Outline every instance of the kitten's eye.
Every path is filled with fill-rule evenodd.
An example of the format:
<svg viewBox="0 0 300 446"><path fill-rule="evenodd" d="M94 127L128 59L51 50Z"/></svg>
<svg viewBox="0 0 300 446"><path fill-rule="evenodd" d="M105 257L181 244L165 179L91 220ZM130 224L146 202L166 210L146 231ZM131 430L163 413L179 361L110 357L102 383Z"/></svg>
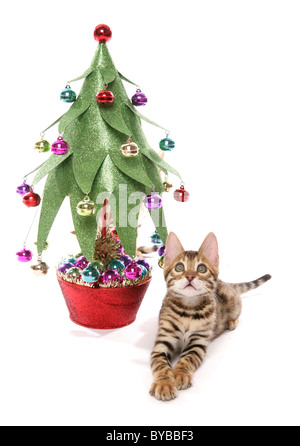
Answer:
<svg viewBox="0 0 300 446"><path fill-rule="evenodd" d="M207 272L207 268L204 264L200 264L197 269L198 272L202 274L206 273Z"/></svg>
<svg viewBox="0 0 300 446"><path fill-rule="evenodd" d="M178 263L175 267L175 271L178 272L183 272L185 268L183 264L184 263Z"/></svg>

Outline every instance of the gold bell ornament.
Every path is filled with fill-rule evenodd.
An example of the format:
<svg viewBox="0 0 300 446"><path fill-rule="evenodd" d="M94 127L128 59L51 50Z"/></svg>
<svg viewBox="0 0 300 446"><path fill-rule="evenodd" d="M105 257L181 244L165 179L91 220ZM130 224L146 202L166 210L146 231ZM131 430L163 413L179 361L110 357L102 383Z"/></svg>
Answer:
<svg viewBox="0 0 300 446"><path fill-rule="evenodd" d="M49 269L49 266L44 262L43 262L41 257L38 257L38 262L36 265L32 265L31 268L36 276L41 276L46 275Z"/></svg>
<svg viewBox="0 0 300 446"><path fill-rule="evenodd" d="M82 216L90 216L94 214L96 210L95 205L96 204L92 201L90 199L88 195L86 195L83 200L78 203L77 206L77 213Z"/></svg>
<svg viewBox="0 0 300 446"><path fill-rule="evenodd" d="M140 149L139 148L136 143L132 142L131 138L129 137L126 143L121 146L121 150L122 154L126 157L133 157L138 155Z"/></svg>
<svg viewBox="0 0 300 446"><path fill-rule="evenodd" d="M163 183L165 193L166 192L170 192L173 186L170 182L169 184L168 177L165 177L165 179Z"/></svg>

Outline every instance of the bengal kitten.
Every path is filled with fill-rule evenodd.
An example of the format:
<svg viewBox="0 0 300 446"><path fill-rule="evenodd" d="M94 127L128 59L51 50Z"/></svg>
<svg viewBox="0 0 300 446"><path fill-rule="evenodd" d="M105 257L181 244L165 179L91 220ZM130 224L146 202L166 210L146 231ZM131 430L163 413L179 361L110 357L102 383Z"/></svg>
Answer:
<svg viewBox="0 0 300 446"><path fill-rule="evenodd" d="M218 279L219 269L219 262L218 245L216 237L213 233L209 234L198 251L185 251L177 237L174 233L170 233L167 239L164 272L167 288L167 293L160 312L159 328L151 358L151 364L154 380L149 393L162 401L174 399L177 395L177 390L186 389L192 385L193 374L203 361L210 342L227 330L234 330L237 326L242 307L240 295L261 285L270 279L271 275L266 275L259 279L248 283L234 284L225 283ZM179 360L173 369L172 360L179 355Z"/></svg>

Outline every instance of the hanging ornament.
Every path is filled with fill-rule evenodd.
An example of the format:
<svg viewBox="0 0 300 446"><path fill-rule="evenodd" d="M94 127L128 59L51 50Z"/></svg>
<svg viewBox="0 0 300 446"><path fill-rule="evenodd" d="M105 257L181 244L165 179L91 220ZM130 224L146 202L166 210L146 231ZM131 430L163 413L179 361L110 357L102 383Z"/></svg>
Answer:
<svg viewBox="0 0 300 446"><path fill-rule="evenodd" d="M86 195L84 199L77 204L77 213L82 216L90 216L94 214L96 210L95 205L96 204L92 201L90 199L88 195Z"/></svg>
<svg viewBox="0 0 300 446"><path fill-rule="evenodd" d="M160 237L158 232L156 231L150 236L152 237L150 237L153 244L158 244L158 245L162 244L162 241Z"/></svg>
<svg viewBox="0 0 300 446"><path fill-rule="evenodd" d="M134 261L133 261L128 265L127 265L124 271L124 275L129 279L135 280L142 276L142 270L140 266Z"/></svg>
<svg viewBox="0 0 300 446"><path fill-rule="evenodd" d="M82 272L82 280L85 282L90 283L94 283L98 281L100 277L100 273L97 268L96 268L89 264Z"/></svg>
<svg viewBox="0 0 300 446"><path fill-rule="evenodd" d="M121 150L122 154L126 157L134 157L138 155L140 149L139 149L138 145L133 142L132 141L130 137L127 140L126 144L124 144L121 146Z"/></svg>
<svg viewBox="0 0 300 446"><path fill-rule="evenodd" d="M159 146L162 151L172 151L175 147L175 143L170 137L169 139L169 135L168 131L166 134L166 138L162 139L159 143Z"/></svg>
<svg viewBox="0 0 300 446"><path fill-rule="evenodd" d="M79 268L75 267L68 269L67 275L68 279L75 280L77 280L81 278L82 270Z"/></svg>
<svg viewBox="0 0 300 446"><path fill-rule="evenodd" d="M100 43L104 43L108 42L111 38L112 37L112 33L110 29L107 25L101 24L97 26L94 31L94 39Z"/></svg>
<svg viewBox="0 0 300 446"><path fill-rule="evenodd" d="M25 195L30 192L31 188L31 186L27 184L25 178L22 185L21 183L21 185L17 187L16 192L23 197Z"/></svg>
<svg viewBox="0 0 300 446"><path fill-rule="evenodd" d="M118 272L115 270L107 270L102 274L101 278L103 283L106 283L117 280L120 280L120 276Z"/></svg>
<svg viewBox="0 0 300 446"><path fill-rule="evenodd" d="M106 90L107 86L106 86L104 90L99 91L96 97L97 101L101 104L110 104L113 102L114 98L114 96L112 92L108 90Z"/></svg>
<svg viewBox="0 0 300 446"><path fill-rule="evenodd" d="M17 257L17 260L21 262L28 262L32 260L33 254L30 250L26 249L25 245L24 248L20 251L16 253Z"/></svg>
<svg viewBox="0 0 300 446"><path fill-rule="evenodd" d="M52 152L57 155L63 155L67 153L69 149L68 143L65 141L63 139L61 135L59 135L58 139L52 144L51 149Z"/></svg>
<svg viewBox="0 0 300 446"><path fill-rule="evenodd" d="M164 258L165 256L164 255L160 257L158 261L158 263L159 267L163 269L164 267Z"/></svg>
<svg viewBox="0 0 300 446"><path fill-rule="evenodd" d="M88 266L89 263L87 259L82 255L83 256L78 257L76 263L76 267L77 267L83 270L84 269Z"/></svg>
<svg viewBox="0 0 300 446"><path fill-rule="evenodd" d="M178 190L177 188L174 192L174 199L177 201L182 202L186 202L188 201L190 196L189 192L185 190L183 182Z"/></svg>
<svg viewBox="0 0 300 446"><path fill-rule="evenodd" d="M163 183L164 188L165 192L170 192L170 190L171 190L173 186L172 184L168 182L168 177L165 177L165 179Z"/></svg>
<svg viewBox="0 0 300 446"><path fill-rule="evenodd" d="M163 245L159 246L158 250L157 253L158 251L158 256L160 257L164 255L165 255L165 245L161 244Z"/></svg>
<svg viewBox="0 0 300 446"><path fill-rule="evenodd" d="M60 96L60 100L67 103L71 103L75 101L76 99L76 93L72 90L70 85L68 83L65 88L61 93Z"/></svg>
<svg viewBox="0 0 300 446"><path fill-rule="evenodd" d="M50 149L50 143L44 139L45 134L43 133L41 133L41 139L35 143L34 148L36 150L40 152L40 153L44 153L49 151Z"/></svg>
<svg viewBox="0 0 300 446"><path fill-rule="evenodd" d="M34 193L32 189L31 188L30 192L23 196L23 203L28 207L35 207L39 205L41 200L40 196L38 194Z"/></svg>
<svg viewBox="0 0 300 446"><path fill-rule="evenodd" d="M133 96L131 100L133 105L136 106L145 106L148 101L148 100L145 94L141 92L141 91L138 87L134 96Z"/></svg>
<svg viewBox="0 0 300 446"><path fill-rule="evenodd" d="M162 201L161 197L157 194L156 194L154 190L152 190L151 194L146 196L144 200L144 203L145 205L149 210L158 209L162 207Z"/></svg>
<svg viewBox="0 0 300 446"><path fill-rule="evenodd" d="M31 268L36 276L41 276L46 275L49 269L49 266L44 262L43 262L41 257L38 257L38 262L36 265L32 265Z"/></svg>
<svg viewBox="0 0 300 446"><path fill-rule="evenodd" d="M118 271L116 272L120 272L119 273L125 269L125 265L122 261L118 259L113 259L108 265L108 269Z"/></svg>

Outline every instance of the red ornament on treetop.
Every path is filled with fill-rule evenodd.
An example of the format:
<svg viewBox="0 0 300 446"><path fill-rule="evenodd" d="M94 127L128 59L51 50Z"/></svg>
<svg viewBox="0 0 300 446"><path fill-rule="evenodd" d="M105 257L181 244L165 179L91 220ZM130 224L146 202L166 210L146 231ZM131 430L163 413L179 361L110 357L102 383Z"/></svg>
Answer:
<svg viewBox="0 0 300 446"><path fill-rule="evenodd" d="M96 40L100 43L105 43L111 39L112 35L112 33L110 29L107 25L101 24L95 28L94 35L95 40Z"/></svg>

